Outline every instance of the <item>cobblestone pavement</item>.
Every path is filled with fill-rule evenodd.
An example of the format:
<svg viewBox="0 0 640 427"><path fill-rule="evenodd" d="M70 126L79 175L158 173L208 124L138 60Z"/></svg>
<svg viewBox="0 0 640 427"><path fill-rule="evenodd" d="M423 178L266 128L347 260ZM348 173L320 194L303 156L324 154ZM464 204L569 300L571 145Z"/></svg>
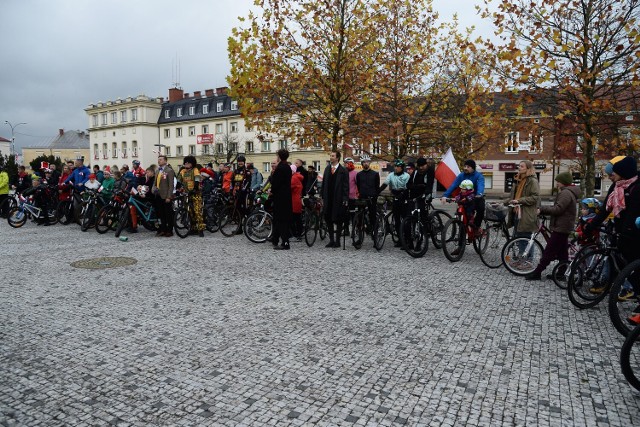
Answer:
<svg viewBox="0 0 640 427"><path fill-rule="evenodd" d="M161 239L144 230L123 243L110 234L82 233L77 226L37 227L30 222L21 229L10 229L4 221L0 226L0 425L86 426L103 425L131 426L394 425L529 425L602 425L625 426L640 425L640 398L625 381L617 363L622 340L609 322L604 308L578 312L550 281L533 283L511 276L507 271L486 269L471 249L460 263L451 264L433 246L423 259L413 259L388 245L378 254L368 240L362 250L327 249L319 242L313 249L294 242L292 251L272 251L268 246L252 244L243 236L230 238L209 234L204 238ZM72 268L70 262L101 256L133 257L139 261L133 266L99 270Z"/></svg>

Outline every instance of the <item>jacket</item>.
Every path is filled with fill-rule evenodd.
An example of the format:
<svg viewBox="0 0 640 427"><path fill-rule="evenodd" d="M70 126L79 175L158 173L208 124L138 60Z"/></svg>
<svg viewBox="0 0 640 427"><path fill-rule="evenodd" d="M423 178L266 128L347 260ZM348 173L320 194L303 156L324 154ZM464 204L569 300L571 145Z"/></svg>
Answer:
<svg viewBox="0 0 640 427"><path fill-rule="evenodd" d="M535 176L527 176L521 197L518 200L520 204L519 208L520 212L520 216L516 232L532 233L538 230L537 210L539 203L539 187L538 182ZM515 209L510 209L507 223L508 227L514 226L515 213ZM510 201L515 199L515 194L517 190L517 184L513 184L509 199L504 200L504 204L508 205Z"/></svg>
<svg viewBox="0 0 640 427"><path fill-rule="evenodd" d="M472 181L474 186L474 190L477 196L481 196L484 195L485 187L485 182L484 177L479 171L474 171L473 173L469 174L463 172L463 173L458 174L456 178L449 188L445 192L442 197L450 197L454 190L457 189L463 180L468 180Z"/></svg>
<svg viewBox="0 0 640 427"><path fill-rule="evenodd" d="M292 173L291 168L282 160L276 167L271 177L271 192L273 200L273 215L274 221L281 222L290 222L292 219L292 202L291 187Z"/></svg>
<svg viewBox="0 0 640 427"><path fill-rule="evenodd" d="M376 197L378 194L378 190L380 186L380 177L379 173L373 170L369 169L360 171L356 176L356 181L360 198L365 198Z"/></svg>
<svg viewBox="0 0 640 427"><path fill-rule="evenodd" d="M83 165L83 166L75 168L71 174L66 178L65 183L72 182L75 188L80 191L84 190L84 183L89 180L89 176L91 172L89 168Z"/></svg>
<svg viewBox="0 0 640 427"><path fill-rule="evenodd" d="M322 189L323 207L324 215L333 222L342 221L347 212L347 208L343 205L348 202L349 192L349 176L345 166L338 164L333 175L331 172L332 168L331 164L328 164L324 171Z"/></svg>
<svg viewBox="0 0 640 427"><path fill-rule="evenodd" d="M154 178L154 181L152 189L152 193L157 195L164 200L169 199L173 197L175 172L173 170L168 164L163 167L159 167Z"/></svg>
<svg viewBox="0 0 640 427"><path fill-rule="evenodd" d="M294 214L298 214L302 213L302 197L303 185L304 177L298 171L292 175L291 182L292 204L292 211Z"/></svg>
<svg viewBox="0 0 640 427"><path fill-rule="evenodd" d="M9 190L9 177L6 171L1 171L0 174L0 195L4 195L8 194Z"/></svg>
<svg viewBox="0 0 640 427"><path fill-rule="evenodd" d="M551 215L550 226L551 231L566 234L571 233L574 229L577 212L577 202L581 192L579 186L570 186L562 187L556 196L553 206L540 206L540 213L544 215Z"/></svg>

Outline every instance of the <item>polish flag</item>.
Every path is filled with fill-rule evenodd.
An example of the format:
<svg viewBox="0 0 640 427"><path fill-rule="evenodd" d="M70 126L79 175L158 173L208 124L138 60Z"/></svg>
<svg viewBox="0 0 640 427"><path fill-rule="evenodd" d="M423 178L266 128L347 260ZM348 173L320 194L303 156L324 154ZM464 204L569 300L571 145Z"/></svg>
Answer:
<svg viewBox="0 0 640 427"><path fill-rule="evenodd" d="M456 161L453 155L451 148L450 147L436 169L435 173L435 177L439 183L445 187L445 188L449 188L454 181L458 174L460 174L460 170Z"/></svg>

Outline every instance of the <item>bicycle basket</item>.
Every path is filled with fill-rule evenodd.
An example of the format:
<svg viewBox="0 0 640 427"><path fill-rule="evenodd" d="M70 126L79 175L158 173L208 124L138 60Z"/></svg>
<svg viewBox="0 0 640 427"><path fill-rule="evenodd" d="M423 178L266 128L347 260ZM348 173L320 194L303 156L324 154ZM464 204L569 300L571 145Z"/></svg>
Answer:
<svg viewBox="0 0 640 427"><path fill-rule="evenodd" d="M492 221L502 221L506 218L508 211L508 207L500 205L491 204L487 204L485 211L485 219Z"/></svg>

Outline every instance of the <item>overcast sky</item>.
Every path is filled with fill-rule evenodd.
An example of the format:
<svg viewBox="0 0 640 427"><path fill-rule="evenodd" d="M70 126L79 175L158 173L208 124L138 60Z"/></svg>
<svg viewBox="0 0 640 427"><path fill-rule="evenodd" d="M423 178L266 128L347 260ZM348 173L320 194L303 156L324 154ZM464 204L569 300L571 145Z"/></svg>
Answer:
<svg viewBox="0 0 640 427"><path fill-rule="evenodd" d="M84 111L88 104L143 94L153 97L166 97L175 77L173 70L177 57L180 63L180 85L187 92L225 86L229 69L226 48L231 29L238 24L237 16L246 16L254 6L252 0L0 0L0 15L2 19L2 40L0 44L0 136L11 139L11 128L5 122L28 123L14 127L17 148L46 143L56 136L60 127L69 130L86 130L89 122ZM475 25L482 34L488 32L487 25L477 17L472 0L433 0L434 6L442 18L450 19L456 12L463 27Z"/></svg>

